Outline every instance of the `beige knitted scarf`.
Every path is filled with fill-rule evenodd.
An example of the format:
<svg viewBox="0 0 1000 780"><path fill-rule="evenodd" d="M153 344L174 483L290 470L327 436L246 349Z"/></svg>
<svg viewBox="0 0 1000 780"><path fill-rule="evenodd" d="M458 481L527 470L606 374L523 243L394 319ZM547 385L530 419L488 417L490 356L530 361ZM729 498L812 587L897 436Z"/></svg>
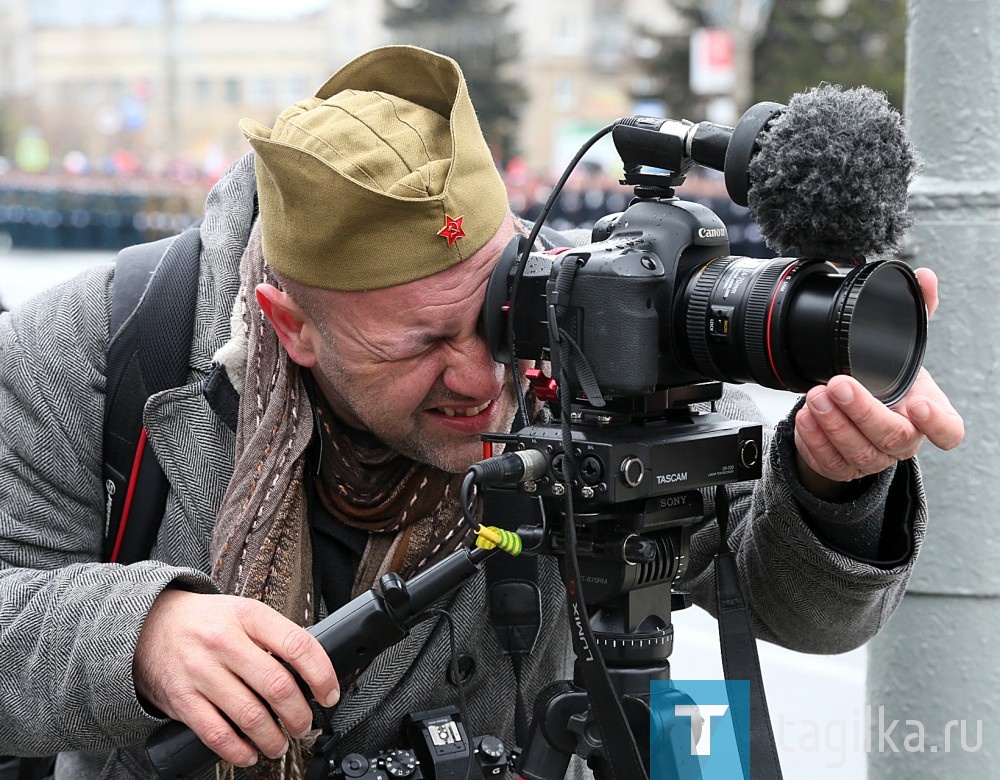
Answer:
<svg viewBox="0 0 1000 780"><path fill-rule="evenodd" d="M264 260L259 226L256 222L240 264L241 283L233 314L231 340L215 357L226 364L235 385L242 390L238 416L234 473L221 504L210 548L213 578L223 592L260 600L302 626L312 625L315 615L311 546L303 482L306 466L305 453L314 433L314 414L299 367L290 359L256 300L254 290L259 283L279 284ZM386 571L395 571L408 578L458 547L466 537L458 496L462 477L412 461L370 438L347 435L323 399L318 398L315 413L323 448L316 490L327 509L342 522L372 531L353 586L355 595L369 588ZM302 744L290 739L291 748L284 760L259 762L254 774L265 777L302 778L309 754ZM242 376L234 376L233 364L246 363Z"/></svg>
<svg viewBox="0 0 1000 780"><path fill-rule="evenodd" d="M255 223L240 265L241 284L232 322L243 331L234 333L234 340L246 344L246 366L238 417L234 473L221 504L210 548L214 580L224 592L261 600L301 626L311 624L315 610L312 602L311 547L301 482L304 465L304 454L313 434L313 415L297 364L290 360L253 295L258 283L277 283L263 260L259 223Z"/></svg>

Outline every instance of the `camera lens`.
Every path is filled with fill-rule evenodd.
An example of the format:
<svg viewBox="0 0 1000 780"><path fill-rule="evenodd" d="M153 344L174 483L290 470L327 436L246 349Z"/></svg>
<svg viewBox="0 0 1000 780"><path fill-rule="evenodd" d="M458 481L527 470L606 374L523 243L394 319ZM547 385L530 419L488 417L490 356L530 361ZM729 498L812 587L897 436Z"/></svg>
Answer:
<svg viewBox="0 0 1000 780"><path fill-rule="evenodd" d="M750 382L773 388L802 392L839 374L851 374L876 397L890 405L905 395L920 369L926 343L927 314L917 279L908 265L894 260L845 267L819 260L779 258L769 260L728 256L714 259L697 270L689 279L680 313L684 327L675 330L686 334L686 348L692 365L706 376L732 382Z"/></svg>

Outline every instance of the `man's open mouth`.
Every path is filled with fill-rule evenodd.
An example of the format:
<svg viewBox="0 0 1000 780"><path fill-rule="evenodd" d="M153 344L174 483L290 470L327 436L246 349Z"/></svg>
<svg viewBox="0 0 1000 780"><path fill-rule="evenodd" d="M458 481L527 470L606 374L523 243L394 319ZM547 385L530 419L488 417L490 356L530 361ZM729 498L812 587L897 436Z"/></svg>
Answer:
<svg viewBox="0 0 1000 780"><path fill-rule="evenodd" d="M492 401L488 401L480 406L460 408L452 407L437 407L436 411L442 413L448 417L473 417L487 410Z"/></svg>

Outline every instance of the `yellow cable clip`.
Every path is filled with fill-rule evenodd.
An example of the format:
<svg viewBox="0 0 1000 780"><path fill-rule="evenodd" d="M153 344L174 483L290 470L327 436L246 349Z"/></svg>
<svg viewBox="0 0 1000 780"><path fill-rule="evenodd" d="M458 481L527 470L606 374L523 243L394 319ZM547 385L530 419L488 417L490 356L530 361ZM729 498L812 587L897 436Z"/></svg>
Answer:
<svg viewBox="0 0 1000 780"><path fill-rule="evenodd" d="M476 531L477 537L476 546L486 549L492 549L498 547L508 553L515 556L520 554L522 550L522 541L517 534L497 527L482 526Z"/></svg>

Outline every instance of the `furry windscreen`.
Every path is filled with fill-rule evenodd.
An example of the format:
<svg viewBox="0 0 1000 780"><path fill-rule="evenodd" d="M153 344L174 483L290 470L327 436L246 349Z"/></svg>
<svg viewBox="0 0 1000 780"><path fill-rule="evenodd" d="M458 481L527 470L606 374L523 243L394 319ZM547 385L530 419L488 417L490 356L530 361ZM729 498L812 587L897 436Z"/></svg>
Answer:
<svg viewBox="0 0 1000 780"><path fill-rule="evenodd" d="M920 163L898 114L882 93L866 87L848 89L827 85L794 95L785 111L758 137L759 150L750 162L749 208L770 248L782 254L794 252L811 258L846 259L896 250L913 219L907 210L908 187Z"/></svg>

